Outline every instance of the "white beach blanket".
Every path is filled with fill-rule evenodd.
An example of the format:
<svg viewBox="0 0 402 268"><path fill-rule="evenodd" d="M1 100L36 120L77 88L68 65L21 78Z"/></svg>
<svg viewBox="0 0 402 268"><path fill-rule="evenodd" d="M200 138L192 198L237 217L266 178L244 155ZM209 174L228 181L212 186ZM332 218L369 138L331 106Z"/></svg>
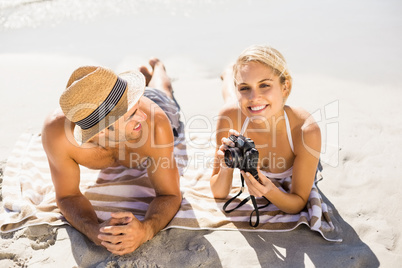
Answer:
<svg viewBox="0 0 402 268"><path fill-rule="evenodd" d="M260 210L260 223L257 228L251 227L249 223L250 214L253 209L251 202L228 214L224 213L222 208L227 199L214 199L210 191L209 180L212 170L210 164L213 158L214 150L211 146L207 149L196 149L192 146L188 146L189 163L184 175L181 179L181 188L183 199L180 210L165 229L170 228L224 230L232 230L277 232L293 230L301 224L306 224L311 230L319 232L327 241L339 241L330 217L327 206L322 200L317 188L313 187L308 204L300 214L285 214L272 204ZM0 216L0 231L4 233L13 231L28 226L43 224L56 225L68 224L60 212L55 200L55 194L45 153L42 147L40 135L24 134L20 138L6 164L2 186L4 211ZM90 201L100 219L107 219L112 211L131 211L139 220L143 219L149 204L156 195L147 177L146 170L136 170L123 167L114 167L99 171L81 167L81 191ZM232 197L240 191L240 178L235 171L234 186L231 193ZM244 193L230 206L235 205L245 198L248 194ZM265 199L256 199L260 205L265 204Z"/></svg>

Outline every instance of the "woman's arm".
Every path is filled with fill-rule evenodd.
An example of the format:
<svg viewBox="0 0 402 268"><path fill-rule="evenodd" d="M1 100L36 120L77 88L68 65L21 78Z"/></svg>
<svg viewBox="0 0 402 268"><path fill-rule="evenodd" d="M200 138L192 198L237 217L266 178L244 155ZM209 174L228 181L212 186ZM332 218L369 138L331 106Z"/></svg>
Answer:
<svg viewBox="0 0 402 268"><path fill-rule="evenodd" d="M281 210L287 213L298 213L304 208L308 200L314 180L320 155L321 145L321 135L319 127L311 116L308 117L304 116L304 123L292 133L295 147L295 157L293 165L292 185L289 193L286 193L280 190L266 177L259 171L259 174L262 184L258 183L250 174L243 174L249 190L250 194L259 197L264 196Z"/></svg>
<svg viewBox="0 0 402 268"><path fill-rule="evenodd" d="M231 135L238 135L237 131L233 129L238 127L237 120L232 108L226 108L221 111L217 124L216 133L216 149L214 162L212 176L210 180L210 185L212 193L215 198L226 198L228 195L232 186L233 174L234 169L226 166L224 159L224 153L229 147L233 147L234 143L227 138Z"/></svg>

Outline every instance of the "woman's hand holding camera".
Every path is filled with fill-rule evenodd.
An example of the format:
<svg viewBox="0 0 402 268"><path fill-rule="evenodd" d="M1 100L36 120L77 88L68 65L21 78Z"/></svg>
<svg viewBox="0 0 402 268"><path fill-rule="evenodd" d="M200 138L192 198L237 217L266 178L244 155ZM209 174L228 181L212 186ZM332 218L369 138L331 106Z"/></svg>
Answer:
<svg viewBox="0 0 402 268"><path fill-rule="evenodd" d="M234 142L228 138L230 136L232 135L239 136L239 134L236 130L230 129L229 131L228 137L227 137L223 137L221 140L222 144L220 146L218 151L217 152L217 156L219 160L221 169L222 168L229 168L226 164L224 160L225 151L229 148L235 146Z"/></svg>
<svg viewBox="0 0 402 268"><path fill-rule="evenodd" d="M259 168L257 168L259 178L260 182L257 181L253 176L253 175L248 172L241 171L241 175L242 174L244 178L250 195L252 195L256 197L260 197L264 196L268 198L267 194L275 188L275 186L270 179L269 179L261 172Z"/></svg>

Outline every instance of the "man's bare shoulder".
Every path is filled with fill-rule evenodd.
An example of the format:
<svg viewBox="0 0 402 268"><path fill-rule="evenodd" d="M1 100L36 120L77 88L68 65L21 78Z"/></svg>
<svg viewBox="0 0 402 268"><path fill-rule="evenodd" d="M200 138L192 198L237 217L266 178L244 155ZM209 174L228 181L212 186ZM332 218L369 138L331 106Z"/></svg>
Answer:
<svg viewBox="0 0 402 268"><path fill-rule="evenodd" d="M144 110L148 116L147 119L147 123L154 129L151 129L152 133L159 136L160 135L164 136L169 133L172 132L170 121L168 117L164 111L154 102L148 98L147 97L143 97L142 105L141 105ZM171 138L173 139L173 135Z"/></svg>
<svg viewBox="0 0 402 268"><path fill-rule="evenodd" d="M148 124L147 141L148 149L151 149L147 152L152 156L154 154L160 154L163 150L169 151L173 150L174 142L174 138L172 128L170 121L168 117L165 113L158 105L148 98L144 97L141 102L141 107L147 115L147 126Z"/></svg>
<svg viewBox="0 0 402 268"><path fill-rule="evenodd" d="M53 154L57 152L59 153L63 152L66 153L69 151L68 148L74 147L73 145L74 141L71 129L72 129L72 124L65 116L59 108L46 117L42 130L42 143L47 154ZM68 138L68 132L70 135L70 141ZM63 148L65 150L60 150Z"/></svg>
<svg viewBox="0 0 402 268"><path fill-rule="evenodd" d="M44 122L43 128L42 131L42 136L44 136L46 140L48 137L53 139L57 138L61 138L61 137L64 133L64 129L66 124L66 120L67 120L61 109L57 109L52 113L47 116Z"/></svg>

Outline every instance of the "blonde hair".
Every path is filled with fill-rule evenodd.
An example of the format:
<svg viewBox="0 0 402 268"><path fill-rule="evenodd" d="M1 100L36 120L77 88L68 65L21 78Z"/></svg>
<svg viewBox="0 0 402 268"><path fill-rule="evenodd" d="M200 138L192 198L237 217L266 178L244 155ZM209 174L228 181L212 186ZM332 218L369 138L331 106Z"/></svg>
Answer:
<svg viewBox="0 0 402 268"><path fill-rule="evenodd" d="M267 45L254 45L247 48L241 53L233 67L233 76L236 85L236 77L241 66L249 63L250 62L257 62L262 64L273 69L274 74L278 76L281 84L285 84L286 81L288 81L288 85L289 95L292 87L292 78L289 71L287 67L286 61L282 54L277 50Z"/></svg>

